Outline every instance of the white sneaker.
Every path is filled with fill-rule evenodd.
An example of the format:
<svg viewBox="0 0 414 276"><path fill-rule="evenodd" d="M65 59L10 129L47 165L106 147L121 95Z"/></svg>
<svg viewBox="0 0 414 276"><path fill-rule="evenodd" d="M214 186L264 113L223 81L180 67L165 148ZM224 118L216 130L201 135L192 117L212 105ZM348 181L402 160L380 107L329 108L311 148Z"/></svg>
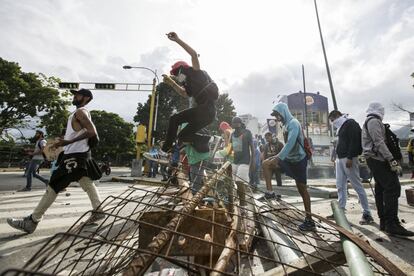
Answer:
<svg viewBox="0 0 414 276"><path fill-rule="evenodd" d="M169 155L163 151L159 150L157 154L152 154L148 152L145 152L143 155L143 157L149 160L154 161L160 164L167 165L168 165L170 160L169 159Z"/></svg>

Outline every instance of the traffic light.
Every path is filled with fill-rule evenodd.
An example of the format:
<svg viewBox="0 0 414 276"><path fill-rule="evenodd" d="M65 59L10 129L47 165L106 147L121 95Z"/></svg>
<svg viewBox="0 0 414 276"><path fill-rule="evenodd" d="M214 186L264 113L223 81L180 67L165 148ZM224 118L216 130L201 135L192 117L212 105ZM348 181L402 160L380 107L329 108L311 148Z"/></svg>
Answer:
<svg viewBox="0 0 414 276"><path fill-rule="evenodd" d="M95 83L95 89L104 90L114 90L115 88L115 84L109 83Z"/></svg>
<svg viewBox="0 0 414 276"><path fill-rule="evenodd" d="M79 87L79 83L74 83L64 82L60 82L59 84L59 88L64 89L78 89Z"/></svg>

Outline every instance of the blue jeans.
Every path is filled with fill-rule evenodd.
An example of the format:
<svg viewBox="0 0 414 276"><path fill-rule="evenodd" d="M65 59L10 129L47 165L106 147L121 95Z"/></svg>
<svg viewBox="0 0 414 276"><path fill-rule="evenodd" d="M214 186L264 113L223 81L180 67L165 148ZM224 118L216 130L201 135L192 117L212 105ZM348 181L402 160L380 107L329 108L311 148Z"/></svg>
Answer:
<svg viewBox="0 0 414 276"><path fill-rule="evenodd" d="M201 188L203 184L204 170L205 170L203 161L202 161L189 166L190 167L190 177L191 189L193 194L197 193Z"/></svg>
<svg viewBox="0 0 414 276"><path fill-rule="evenodd" d="M44 178L37 174L37 170L40 165L43 161L44 160L40 160L32 159L29 164L29 166L26 174L27 180L26 187L27 189L31 189L32 185L32 177L34 177L38 179L47 185L49 181L45 178Z"/></svg>
<svg viewBox="0 0 414 276"><path fill-rule="evenodd" d="M338 192L338 200L340 208L345 209L347 198L347 180L349 179L350 182L355 191L357 192L360 203L363 209L363 214L370 214L370 209L368 203L367 196L360 179L359 175L359 171L358 158L356 157L352 159L352 167L347 169L346 164L347 158L336 159L336 184Z"/></svg>
<svg viewBox="0 0 414 276"><path fill-rule="evenodd" d="M252 186L257 187L260 183L260 168L256 163L256 170L250 173L249 176L249 184Z"/></svg>

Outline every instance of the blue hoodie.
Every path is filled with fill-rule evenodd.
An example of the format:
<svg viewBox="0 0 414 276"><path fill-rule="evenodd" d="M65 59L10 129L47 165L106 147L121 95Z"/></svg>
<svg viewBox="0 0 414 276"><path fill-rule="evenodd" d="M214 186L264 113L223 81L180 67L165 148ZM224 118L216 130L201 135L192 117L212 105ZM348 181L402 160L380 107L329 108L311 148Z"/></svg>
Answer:
<svg viewBox="0 0 414 276"><path fill-rule="evenodd" d="M284 121L283 123L288 134L287 139L284 146L277 156L281 160L285 160L291 162L298 162L305 158L306 154L303 147L304 143L304 139L300 124L298 120L293 117L285 103L277 103L273 109L275 111L279 113L283 117ZM297 138L299 134L299 139Z"/></svg>

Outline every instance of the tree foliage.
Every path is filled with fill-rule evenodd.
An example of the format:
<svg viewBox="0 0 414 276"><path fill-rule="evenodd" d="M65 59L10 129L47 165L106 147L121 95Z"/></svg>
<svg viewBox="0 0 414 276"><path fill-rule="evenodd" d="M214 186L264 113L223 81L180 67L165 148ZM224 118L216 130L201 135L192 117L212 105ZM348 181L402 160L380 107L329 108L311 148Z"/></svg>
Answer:
<svg viewBox="0 0 414 276"><path fill-rule="evenodd" d="M184 98L179 95L169 86L164 83L160 83L157 87L158 99L158 109L156 131L154 132L154 136L157 141L164 140L165 138L168 126L169 118L173 113L181 111L189 107L189 102L187 98ZM232 117L236 115L234 106L232 101L227 93L221 93L216 103L217 113L216 120L208 126L211 134L218 134L218 124L222 121L231 122ZM150 103L151 97L149 96L146 104L138 103L137 112L134 118L135 122L148 126L149 119Z"/></svg>
<svg viewBox="0 0 414 276"><path fill-rule="evenodd" d="M62 122L67 120L67 113L66 108L69 103L65 96L60 94L57 88L58 79L52 77L48 78L42 74L28 73L22 72L18 63L10 62L0 58L0 134L4 129L25 126L26 123L34 118L39 116L41 120L40 126L44 127L53 134L57 133L54 128L60 129Z"/></svg>
<svg viewBox="0 0 414 276"><path fill-rule="evenodd" d="M133 131L133 124L127 122L117 114L98 110L93 110L91 113L92 120L96 127L100 140L99 145L93 149L93 155L98 161L105 155L109 156L112 161L116 159L117 154L133 153L135 145Z"/></svg>

